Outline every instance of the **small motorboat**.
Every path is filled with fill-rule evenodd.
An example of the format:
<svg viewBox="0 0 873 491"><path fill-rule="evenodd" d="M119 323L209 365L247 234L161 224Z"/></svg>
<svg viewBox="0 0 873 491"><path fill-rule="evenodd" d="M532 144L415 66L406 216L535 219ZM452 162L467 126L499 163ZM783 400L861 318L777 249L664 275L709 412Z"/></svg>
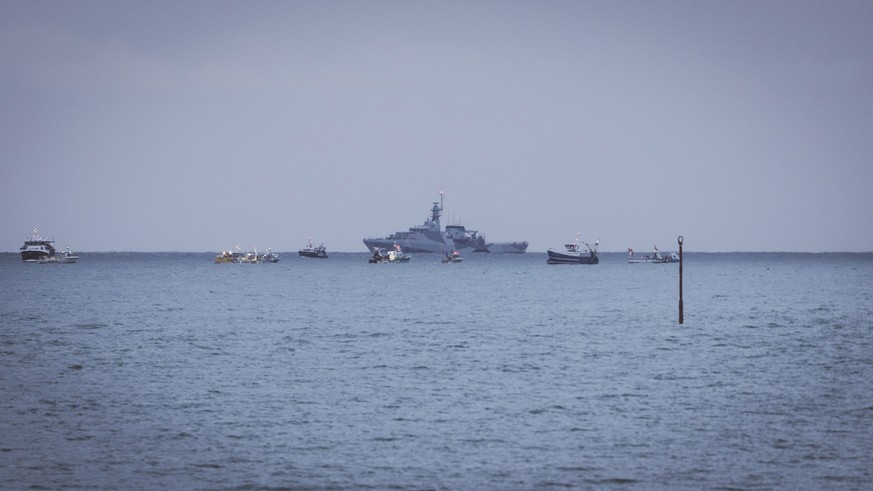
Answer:
<svg viewBox="0 0 873 491"><path fill-rule="evenodd" d="M404 253L401 248L399 244L394 244L394 251L389 251L388 256L389 262L396 262L403 263L411 261L411 255Z"/></svg>
<svg viewBox="0 0 873 491"><path fill-rule="evenodd" d="M248 252L243 255L240 262L246 264L255 264L259 263L259 255L256 250L253 252Z"/></svg>
<svg viewBox="0 0 873 491"><path fill-rule="evenodd" d="M68 246L66 251L53 256L41 256L37 261L38 263L43 264L71 264L75 262L80 258L72 252Z"/></svg>
<svg viewBox="0 0 873 491"><path fill-rule="evenodd" d="M279 262L279 255L271 250L271 248L268 248L266 253L261 256L260 261L263 262L275 263Z"/></svg>
<svg viewBox="0 0 873 491"><path fill-rule="evenodd" d="M68 246L65 251L57 256L59 263L74 263L80 258L73 253Z"/></svg>
<svg viewBox="0 0 873 491"><path fill-rule="evenodd" d="M628 248L628 263L670 263L679 262L679 256L674 251L665 256L661 254L655 245L652 256L639 256L635 254L632 248Z"/></svg>
<svg viewBox="0 0 873 491"><path fill-rule="evenodd" d="M459 263L463 261L463 259L459 251L453 251L450 253L447 251L444 258L442 259L442 263Z"/></svg>
<svg viewBox="0 0 873 491"><path fill-rule="evenodd" d="M387 262L387 257L384 253L384 249L375 247L373 249L373 256L367 262L372 264L376 263L380 263Z"/></svg>
<svg viewBox="0 0 873 491"><path fill-rule="evenodd" d="M588 243L581 241L579 232L573 243L565 244L565 248L562 252L552 249L547 250L548 257L547 264L598 264L599 260L596 249L599 244L599 240L595 242L594 249ZM587 250L580 248L583 243Z"/></svg>

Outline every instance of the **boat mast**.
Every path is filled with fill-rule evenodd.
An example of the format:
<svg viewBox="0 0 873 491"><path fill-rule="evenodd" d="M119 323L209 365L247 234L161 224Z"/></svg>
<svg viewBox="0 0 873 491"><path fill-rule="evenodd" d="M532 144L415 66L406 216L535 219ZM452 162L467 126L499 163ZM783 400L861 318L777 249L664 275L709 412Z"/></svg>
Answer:
<svg viewBox="0 0 873 491"><path fill-rule="evenodd" d="M439 205L437 202L433 202L431 224L432 230L441 231L440 220L440 213L443 209L444 192L440 190L440 198Z"/></svg>

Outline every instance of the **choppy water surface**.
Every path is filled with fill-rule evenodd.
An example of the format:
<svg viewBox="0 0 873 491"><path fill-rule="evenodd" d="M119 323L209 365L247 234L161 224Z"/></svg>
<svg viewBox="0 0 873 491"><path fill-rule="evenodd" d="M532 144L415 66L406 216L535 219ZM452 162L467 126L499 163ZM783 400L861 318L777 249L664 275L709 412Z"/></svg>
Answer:
<svg viewBox="0 0 873 491"><path fill-rule="evenodd" d="M335 254L327 260L302 259L286 253L278 265L213 264L211 254L86 254L74 265L21 264L16 254L0 256L0 488L210 489L261 488L351 489L748 488L867 488L873 485L873 254L686 254L684 267L685 325L678 325L678 266L625 263L623 254L605 255L597 266L548 266L542 253L520 255L468 255L462 264L441 265L438 256L417 254L408 265L368 265L364 254Z"/></svg>

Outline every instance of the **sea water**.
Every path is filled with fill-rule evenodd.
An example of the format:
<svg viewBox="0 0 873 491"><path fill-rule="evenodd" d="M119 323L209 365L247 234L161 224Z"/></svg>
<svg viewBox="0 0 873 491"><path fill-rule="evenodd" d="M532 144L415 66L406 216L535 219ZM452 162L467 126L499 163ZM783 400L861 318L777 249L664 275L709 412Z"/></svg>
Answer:
<svg viewBox="0 0 873 491"><path fill-rule="evenodd" d="M285 253L276 264L214 264L211 254L84 253L77 264L23 264L15 254L0 254L0 487L12 489L402 489L692 489L711 488L856 489L873 487L873 254L684 254L684 324L678 324L679 267L675 264L627 264L623 254L602 254L599 265L547 265L545 254L502 255L468 254L461 264L442 264L438 255L417 254L408 264L367 264L367 254L333 254L327 259L308 259Z"/></svg>

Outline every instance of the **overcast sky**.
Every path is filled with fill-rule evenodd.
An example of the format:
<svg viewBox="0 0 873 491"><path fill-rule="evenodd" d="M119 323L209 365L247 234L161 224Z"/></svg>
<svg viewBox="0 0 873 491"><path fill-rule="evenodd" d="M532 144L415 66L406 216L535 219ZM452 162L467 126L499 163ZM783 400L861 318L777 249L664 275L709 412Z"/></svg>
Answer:
<svg viewBox="0 0 873 491"><path fill-rule="evenodd" d="M382 2L60 1L0 1L0 251L16 252L34 227L77 251L218 251L239 244L245 249L297 250L310 235L333 251L366 252L362 237L382 236L422 223L441 190L446 193L443 223L461 223L495 241L528 240L530 253L560 246L580 233L606 251L674 249L681 233L688 251L873 251L873 1L754 1Z"/></svg>

